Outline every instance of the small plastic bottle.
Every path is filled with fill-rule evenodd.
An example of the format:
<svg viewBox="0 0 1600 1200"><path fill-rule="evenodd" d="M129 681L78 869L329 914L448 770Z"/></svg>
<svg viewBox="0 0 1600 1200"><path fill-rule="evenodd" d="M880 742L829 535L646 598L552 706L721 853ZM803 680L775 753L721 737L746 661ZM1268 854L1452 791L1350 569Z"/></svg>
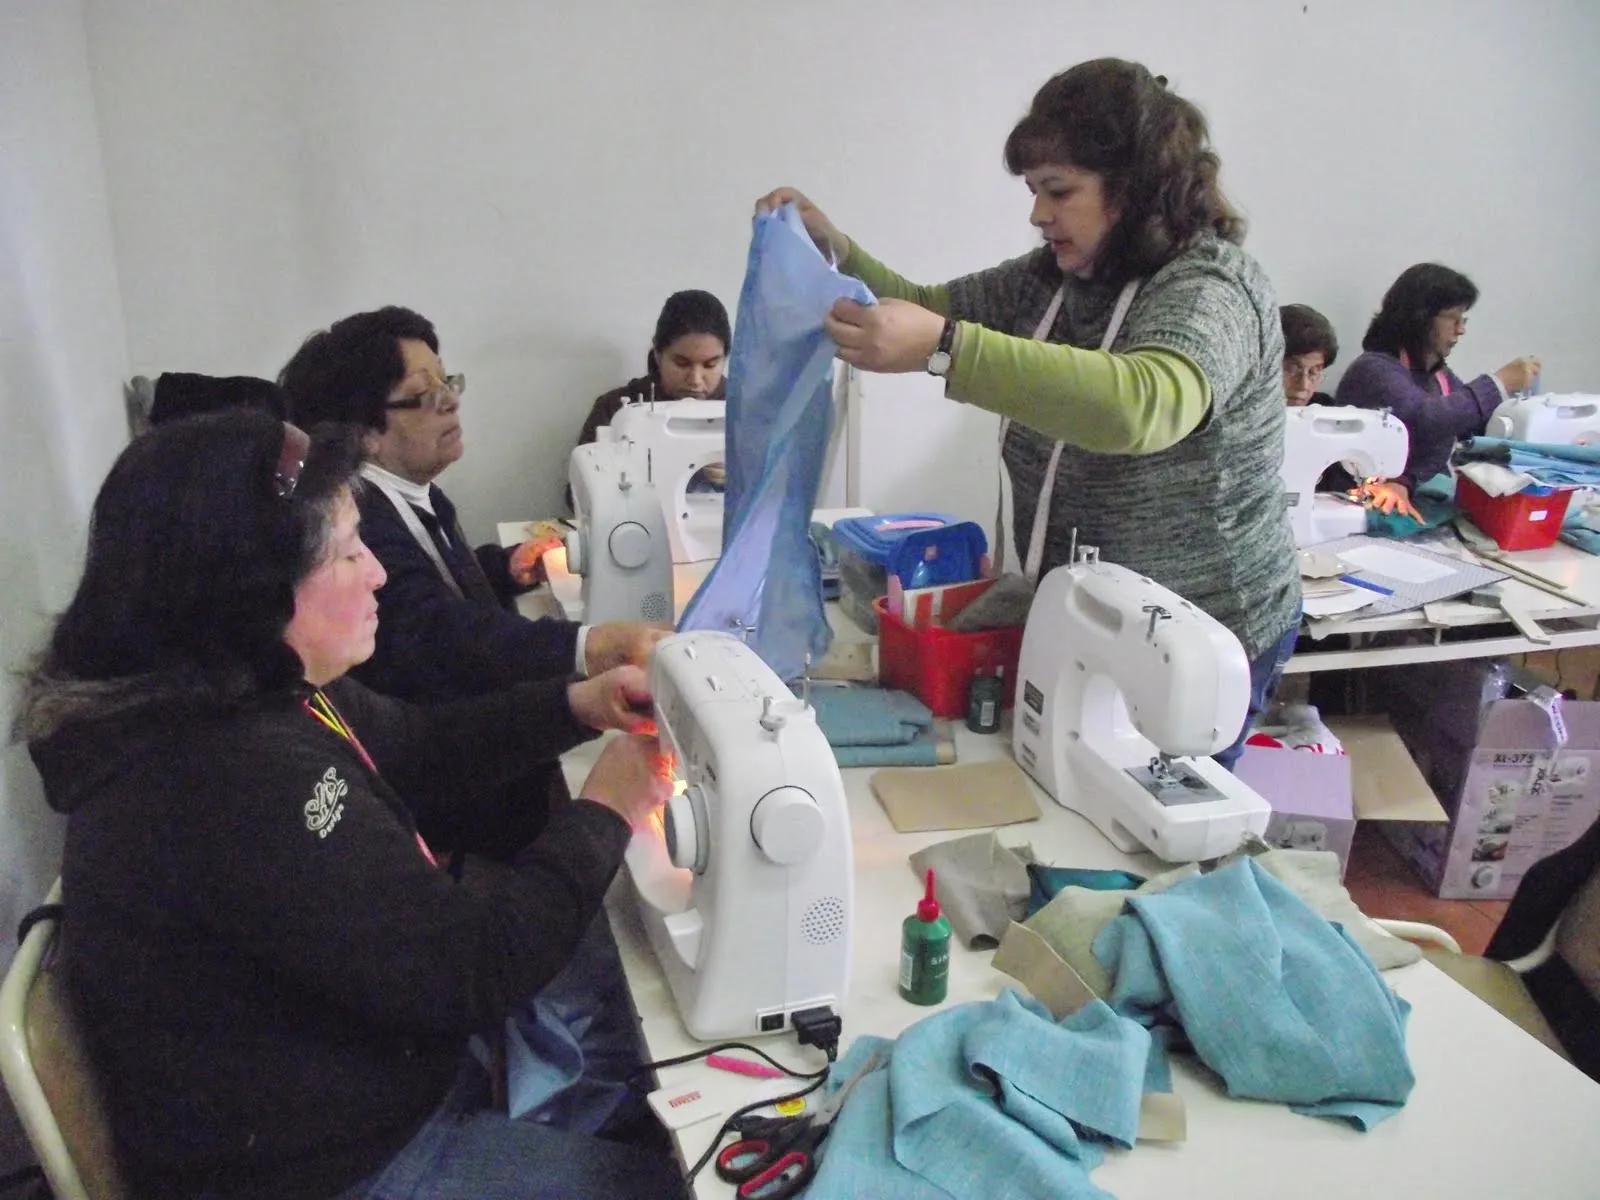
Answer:
<svg viewBox="0 0 1600 1200"><path fill-rule="evenodd" d="M974 732L987 734L996 732L999 728L1003 697L1003 665L992 675L978 675L973 678L969 686L966 726Z"/></svg>
<svg viewBox="0 0 1600 1200"><path fill-rule="evenodd" d="M951 925L942 915L934 893L934 870L928 869L925 896L918 904L917 911L903 921L899 993L908 1002L921 1005L937 1005L947 997Z"/></svg>

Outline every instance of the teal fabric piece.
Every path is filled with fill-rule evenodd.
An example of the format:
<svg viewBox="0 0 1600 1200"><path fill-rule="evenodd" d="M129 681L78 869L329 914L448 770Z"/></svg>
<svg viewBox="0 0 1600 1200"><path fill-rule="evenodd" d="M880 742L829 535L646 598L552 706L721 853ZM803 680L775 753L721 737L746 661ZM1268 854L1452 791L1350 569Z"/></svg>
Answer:
<svg viewBox="0 0 1600 1200"><path fill-rule="evenodd" d="M905 692L869 687L827 687L812 688L811 699L818 725L831 745L837 748L865 746L872 747L907 745L932 726L933 716L925 704Z"/></svg>
<svg viewBox="0 0 1600 1200"><path fill-rule="evenodd" d="M1146 1024L1178 1024L1200 1058L1223 1078L1231 1095L1289 1103L1297 1113L1343 1118L1364 1131L1400 1110L1415 1083L1403 1040L1409 1006L1390 991L1374 965L1341 928L1325 920L1281 882L1248 859L1211 873L1187 879L1160 893L1130 896L1129 911L1109 924L1094 942L1094 953L1115 979L1108 1001L1117 1012Z"/></svg>
<svg viewBox="0 0 1600 1200"><path fill-rule="evenodd" d="M1369 536L1395 538L1404 538L1438 527L1454 519L1461 511L1454 501L1455 481L1449 474L1441 474L1421 484L1411 497L1412 503L1423 518L1421 522L1400 513L1385 514L1369 508L1366 514L1366 532Z"/></svg>
<svg viewBox="0 0 1600 1200"><path fill-rule="evenodd" d="M1600 555L1600 525L1595 517L1588 514L1584 508L1570 507L1566 515L1560 534L1560 540L1588 553Z"/></svg>
<svg viewBox="0 0 1600 1200"><path fill-rule="evenodd" d="M1008 1200L1026 1197L1108 1197L1088 1179L1110 1145L1133 1145L1150 1043L1150 1033L1095 1001L1057 1023L1040 1004L1009 989L993 1002L962 1005L934 1014L907 1030L892 1047L887 1066L862 1079L837 1118L807 1200L870 1197L956 1197L960 1200ZM885 1056L890 1046L877 1039L859 1039L833 1073L841 1080L874 1049Z"/></svg>
<svg viewBox="0 0 1600 1200"><path fill-rule="evenodd" d="M832 747L837 764L842 768L861 767L921 766L930 767L940 765L938 759L938 741L931 728L921 732L913 742L891 745L849 745Z"/></svg>
<svg viewBox="0 0 1600 1200"><path fill-rule="evenodd" d="M1146 882L1144 877L1126 871L1055 867L1029 862L1026 867L1030 883L1030 892L1025 916L1031 917L1046 905L1064 888L1073 886L1096 890L1133 890Z"/></svg>

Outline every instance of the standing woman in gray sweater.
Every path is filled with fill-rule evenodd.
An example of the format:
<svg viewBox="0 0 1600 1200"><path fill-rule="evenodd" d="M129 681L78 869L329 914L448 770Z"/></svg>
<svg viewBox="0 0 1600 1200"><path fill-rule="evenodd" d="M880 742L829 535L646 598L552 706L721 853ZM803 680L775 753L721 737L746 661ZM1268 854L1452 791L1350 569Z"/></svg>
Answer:
<svg viewBox="0 0 1600 1200"><path fill-rule="evenodd" d="M1034 196L1030 219L1046 244L1027 255L941 285L914 285L871 257L796 190L781 188L758 200L758 212L793 201L817 245L881 297L876 307L839 301L826 323L845 361L876 372L928 371L945 379L946 396L1002 415L1002 456L1013 485L1015 540L1032 578L1067 562L1071 541L1098 546L1103 557L1150 577L1200 606L1236 634L1252 664L1251 718L1266 702L1292 650L1302 598L1279 472L1284 440L1281 370L1283 342L1274 290L1259 264L1239 247L1245 226L1219 190L1219 164L1200 111L1140 64L1103 58L1078 65L1046 81L1005 144L1005 163ZM1248 726L1234 745L1216 757L1231 767Z"/></svg>

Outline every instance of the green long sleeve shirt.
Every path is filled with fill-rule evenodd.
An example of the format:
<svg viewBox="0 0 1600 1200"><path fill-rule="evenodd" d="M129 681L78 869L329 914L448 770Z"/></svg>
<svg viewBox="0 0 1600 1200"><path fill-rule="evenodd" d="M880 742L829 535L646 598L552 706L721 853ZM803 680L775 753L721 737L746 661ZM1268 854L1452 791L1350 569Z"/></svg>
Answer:
<svg viewBox="0 0 1600 1200"><path fill-rule="evenodd" d="M971 321L959 321L945 393L952 398L1016 420L1048 436L1099 453L1146 454L1170 448L1194 431L1204 419L1212 403L1211 387L1200 367L1187 356L1169 348L1134 348L1124 354L1084 349L1007 334ZM945 316L951 315L951 297L947 285L917 285L906 280L853 244L840 269L864 281L877 296L909 301Z"/></svg>

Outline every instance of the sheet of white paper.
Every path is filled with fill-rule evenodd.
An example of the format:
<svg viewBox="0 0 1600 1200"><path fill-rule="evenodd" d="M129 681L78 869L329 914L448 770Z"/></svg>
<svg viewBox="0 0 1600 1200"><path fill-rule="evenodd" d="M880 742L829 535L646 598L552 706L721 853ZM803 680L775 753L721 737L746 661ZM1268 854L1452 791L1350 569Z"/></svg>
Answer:
<svg viewBox="0 0 1600 1200"><path fill-rule="evenodd" d="M1423 557L1389 545L1370 545L1341 550L1339 557L1359 574L1365 572L1410 584L1426 584L1449 577L1459 568Z"/></svg>
<svg viewBox="0 0 1600 1200"><path fill-rule="evenodd" d="M1326 617L1355 611L1374 602L1378 594L1363 589L1349 588L1340 592L1323 595L1304 595L1303 600L1303 610L1306 616L1314 618Z"/></svg>

